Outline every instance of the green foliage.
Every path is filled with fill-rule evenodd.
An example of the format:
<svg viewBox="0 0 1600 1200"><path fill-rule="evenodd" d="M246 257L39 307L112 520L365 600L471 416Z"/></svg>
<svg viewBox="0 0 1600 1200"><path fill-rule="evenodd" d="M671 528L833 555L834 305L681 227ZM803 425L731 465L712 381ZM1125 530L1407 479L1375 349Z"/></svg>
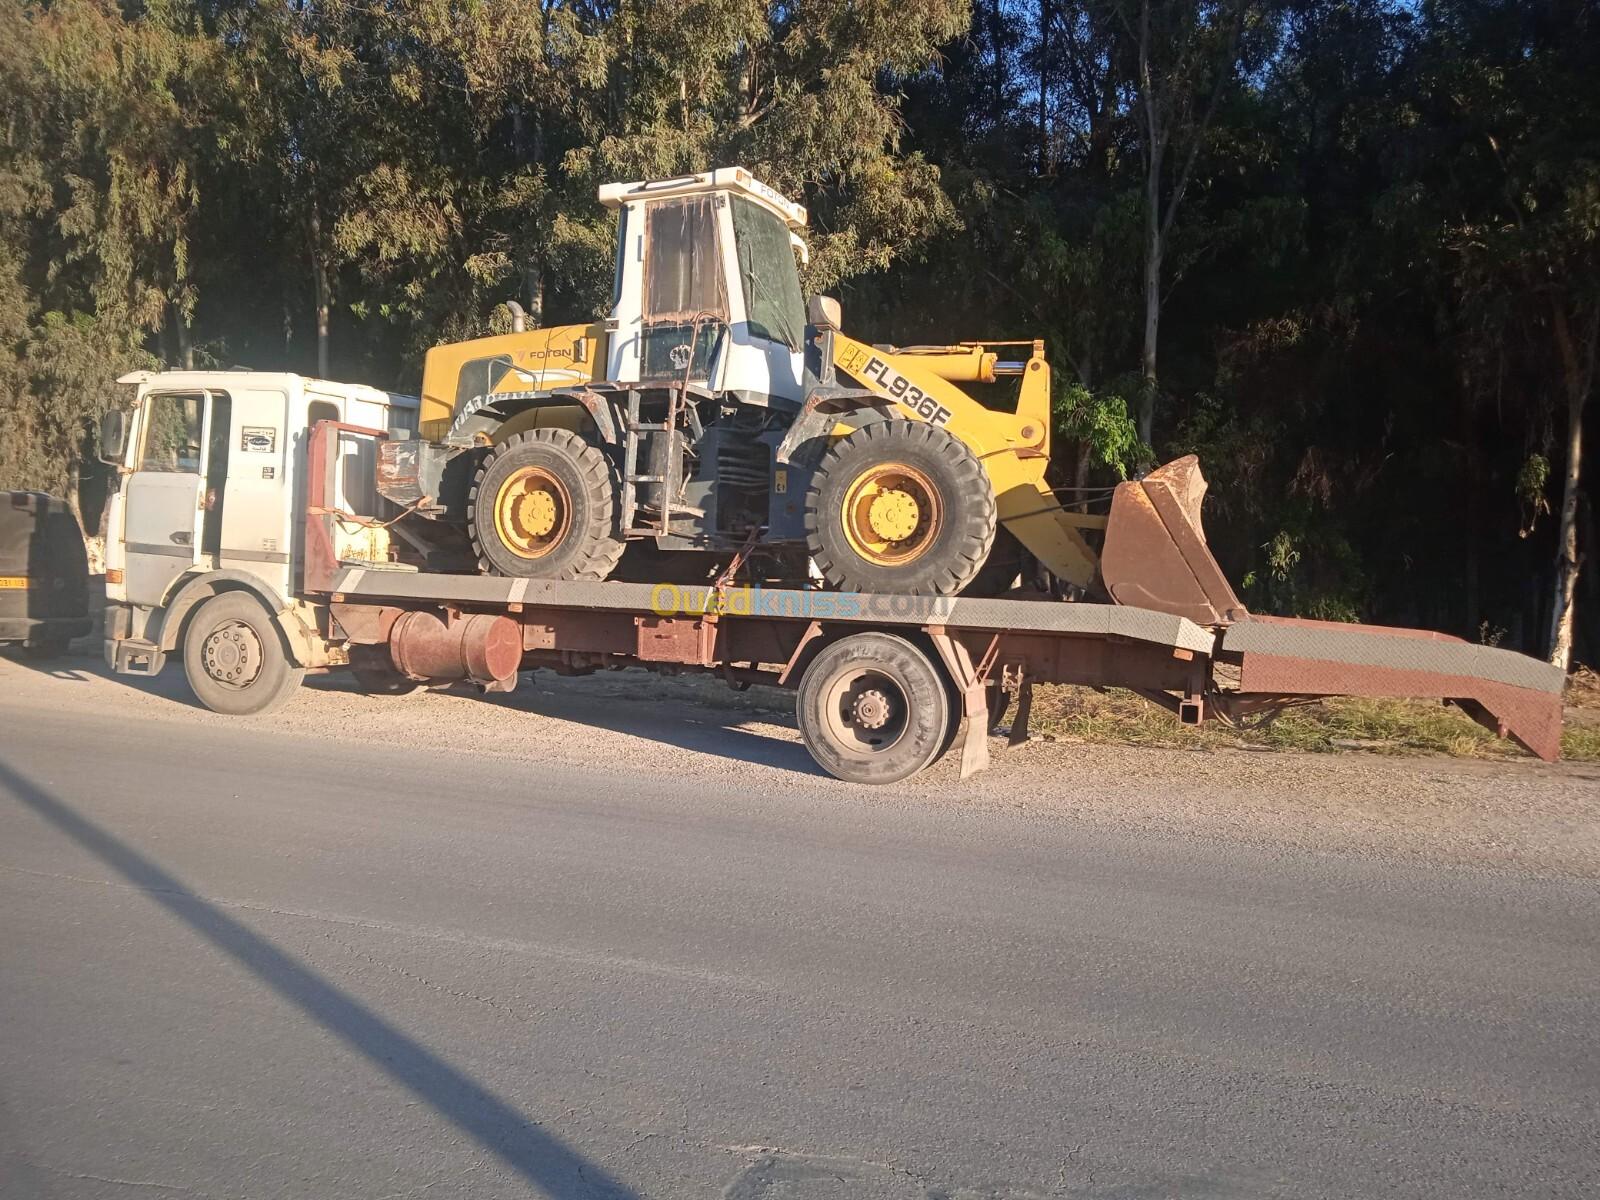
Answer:
<svg viewBox="0 0 1600 1200"><path fill-rule="evenodd" d="M549 0L408 0L404 3L1 0L7 20L0 58L0 486L72 487L117 374L156 362L305 370L415 391L422 352L437 342L505 328L507 299L546 324L592 318L609 304L615 222L594 200L595 185L739 162L806 204L812 216L810 289L842 293L847 328L870 342L1042 337L1055 369L1056 486L1103 486L1174 453L1198 452L1211 485L1207 537L1252 608L1420 624L1540 650L1566 461L1567 416L1589 398L1600 323L1600 12L1592 5L1488 0L1274 0L1270 3L1151 4L1151 80L1168 143L1159 183L1168 201L1187 180L1162 250L1159 401L1145 446L1135 421L1156 395L1142 377L1150 124L1138 54L1138 3L824 0L801 6L725 0L611 4ZM1596 561L1589 505L1579 504L1582 556ZM1579 612L1600 611L1591 567Z"/></svg>
<svg viewBox="0 0 1600 1200"><path fill-rule="evenodd" d="M1088 449L1092 465L1112 471L1119 480L1128 478L1135 466L1151 459L1151 450L1140 440L1126 397L1117 391L1092 392L1079 383L1071 382L1059 390L1053 402L1058 431L1064 436L1083 443Z"/></svg>

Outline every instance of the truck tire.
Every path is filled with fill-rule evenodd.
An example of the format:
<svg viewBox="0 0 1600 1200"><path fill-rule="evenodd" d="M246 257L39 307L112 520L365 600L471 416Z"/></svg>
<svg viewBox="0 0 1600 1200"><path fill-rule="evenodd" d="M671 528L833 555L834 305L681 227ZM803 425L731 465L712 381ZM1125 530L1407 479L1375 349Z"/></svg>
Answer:
<svg viewBox="0 0 1600 1200"><path fill-rule="evenodd" d="M822 456L807 498L805 520L809 551L827 583L839 590L918 595L957 595L971 582L987 559L996 533L996 502L989 476L970 448L942 428L911 420L890 420L870 423L834 441Z"/></svg>
<svg viewBox="0 0 1600 1200"><path fill-rule="evenodd" d="M885 633L871 632L842 637L819 652L803 673L797 693L797 719L805 744L817 763L836 778L855 783L887 784L904 780L926 767L947 749L954 735L957 715L946 676L927 654L907 639Z"/></svg>
<svg viewBox="0 0 1600 1200"><path fill-rule="evenodd" d="M601 450L570 430L543 426L513 435L493 449L477 470L468 500L468 530L482 570L504 576L570 580L605 580L614 569L625 544L618 528L615 471Z"/></svg>
<svg viewBox="0 0 1600 1200"><path fill-rule="evenodd" d="M183 659L186 677L197 699L210 710L228 715L251 715L269 712L281 706L301 684L306 671L290 660L280 632L271 614L253 595L242 591L229 591L205 600L188 620L183 643Z"/></svg>

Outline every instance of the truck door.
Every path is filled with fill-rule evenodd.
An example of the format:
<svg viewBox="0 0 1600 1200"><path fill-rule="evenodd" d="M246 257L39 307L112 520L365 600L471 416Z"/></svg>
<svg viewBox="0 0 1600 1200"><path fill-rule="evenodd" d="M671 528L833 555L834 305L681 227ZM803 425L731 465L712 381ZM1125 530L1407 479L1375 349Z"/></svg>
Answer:
<svg viewBox="0 0 1600 1200"><path fill-rule="evenodd" d="M208 423L213 417L212 395L204 390L147 394L143 406L140 439L134 472L129 476L124 495L125 588L129 602L152 606L161 605L174 581L198 562L206 501Z"/></svg>

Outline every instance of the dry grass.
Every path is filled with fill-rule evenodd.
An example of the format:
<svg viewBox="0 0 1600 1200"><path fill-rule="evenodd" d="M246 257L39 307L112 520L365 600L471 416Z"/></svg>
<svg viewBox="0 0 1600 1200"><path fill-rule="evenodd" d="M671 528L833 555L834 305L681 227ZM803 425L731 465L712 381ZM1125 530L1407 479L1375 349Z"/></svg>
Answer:
<svg viewBox="0 0 1600 1200"><path fill-rule="evenodd" d="M1036 688L1031 727L1034 733L1087 742L1190 749L1243 746L1314 752L1353 750L1392 754L1431 753L1484 758L1515 757L1523 754L1514 744L1498 739L1454 707L1435 703L1381 699L1341 698L1289 710L1272 723L1252 729L1234 729L1214 720L1197 729L1180 726L1172 715L1129 692L1114 688L1102 694L1084 687L1042 686ZM1564 758L1583 761L1600 761L1600 679L1588 671L1577 676L1570 687L1562 744Z"/></svg>

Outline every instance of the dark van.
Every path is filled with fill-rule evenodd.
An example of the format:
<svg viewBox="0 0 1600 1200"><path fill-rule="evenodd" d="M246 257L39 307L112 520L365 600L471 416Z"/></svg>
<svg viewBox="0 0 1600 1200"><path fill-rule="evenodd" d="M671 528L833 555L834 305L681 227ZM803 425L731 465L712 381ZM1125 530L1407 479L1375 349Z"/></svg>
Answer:
<svg viewBox="0 0 1600 1200"><path fill-rule="evenodd" d="M18 643L43 656L63 652L72 638L84 636L90 631L88 575L84 539L76 516L64 501L40 492L0 492L0 644Z"/></svg>

